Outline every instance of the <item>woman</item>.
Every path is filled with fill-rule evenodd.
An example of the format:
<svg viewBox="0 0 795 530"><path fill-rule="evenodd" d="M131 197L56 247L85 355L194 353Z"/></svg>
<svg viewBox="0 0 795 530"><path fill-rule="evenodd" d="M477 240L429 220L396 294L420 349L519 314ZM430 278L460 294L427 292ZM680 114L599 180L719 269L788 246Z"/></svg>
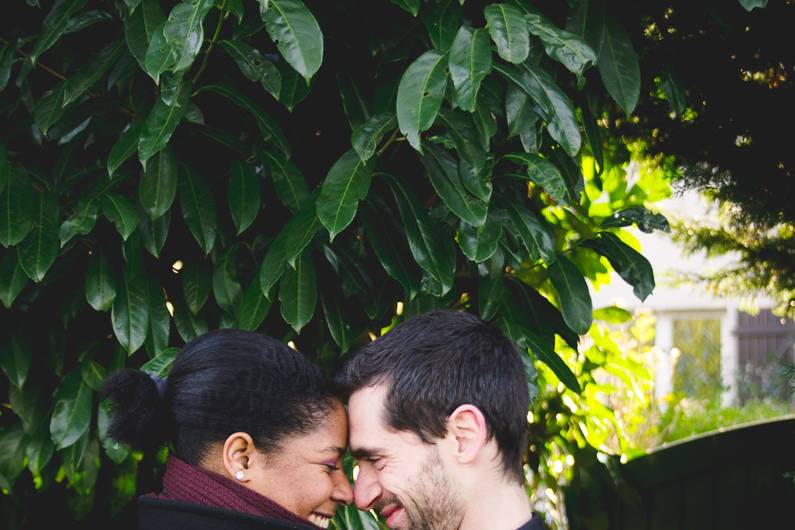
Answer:
<svg viewBox="0 0 795 530"><path fill-rule="evenodd" d="M347 418L343 405L317 367L302 355L270 337L236 330L218 330L203 335L188 343L178 355L166 381L138 370L123 370L109 377L103 390L114 404L109 431L110 437L148 451L170 442L173 450L165 469L162 493L142 496L138 501L139 528L147 530L164 529L304 529L327 528L338 504L352 501L352 489L340 465L347 439Z"/></svg>

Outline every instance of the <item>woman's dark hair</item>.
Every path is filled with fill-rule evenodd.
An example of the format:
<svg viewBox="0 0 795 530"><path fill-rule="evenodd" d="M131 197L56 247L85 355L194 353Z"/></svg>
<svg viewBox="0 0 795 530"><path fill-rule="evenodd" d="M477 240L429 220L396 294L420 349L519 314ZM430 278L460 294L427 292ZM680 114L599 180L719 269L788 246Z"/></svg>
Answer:
<svg viewBox="0 0 795 530"><path fill-rule="evenodd" d="M300 353L272 338L256 333L228 329L208 332L186 344L177 356L164 387L160 390L152 377L144 371L125 369L109 376L102 391L113 403L109 433L109 437L141 449L152 449L172 441L178 457L194 465L199 464L210 444L224 440L234 432L246 432L251 435L258 450L266 453L278 448L280 442L291 436L306 433L318 426L333 407L336 398L332 385L321 373L318 367Z"/></svg>

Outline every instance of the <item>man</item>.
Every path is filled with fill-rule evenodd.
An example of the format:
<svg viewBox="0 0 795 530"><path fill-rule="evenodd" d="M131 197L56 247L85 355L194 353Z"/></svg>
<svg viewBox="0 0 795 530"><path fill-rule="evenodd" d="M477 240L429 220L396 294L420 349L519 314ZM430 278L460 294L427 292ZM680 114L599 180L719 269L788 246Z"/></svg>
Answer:
<svg viewBox="0 0 795 530"><path fill-rule="evenodd" d="M523 362L518 351L500 331L468 313L448 311L438 311L410 318L362 349L345 364L336 379L348 396L349 444L359 466L353 496L358 509L374 509L386 519L388 527L400 530L543 530L542 521L533 515L524 487L522 458L526 445L526 429L529 395Z"/></svg>

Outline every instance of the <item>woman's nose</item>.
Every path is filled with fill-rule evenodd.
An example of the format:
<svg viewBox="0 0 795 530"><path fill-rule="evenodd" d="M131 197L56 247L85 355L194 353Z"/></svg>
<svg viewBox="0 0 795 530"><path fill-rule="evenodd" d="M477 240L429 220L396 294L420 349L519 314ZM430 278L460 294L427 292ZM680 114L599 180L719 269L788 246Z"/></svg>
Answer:
<svg viewBox="0 0 795 530"><path fill-rule="evenodd" d="M348 505L353 501L353 489L344 472L339 471L332 493L332 499L337 502Z"/></svg>

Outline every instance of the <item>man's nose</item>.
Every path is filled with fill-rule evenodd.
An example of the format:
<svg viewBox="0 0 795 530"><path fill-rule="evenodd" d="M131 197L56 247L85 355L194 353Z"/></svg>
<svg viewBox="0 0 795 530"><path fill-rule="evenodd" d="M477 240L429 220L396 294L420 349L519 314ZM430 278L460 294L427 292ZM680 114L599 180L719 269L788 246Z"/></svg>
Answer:
<svg viewBox="0 0 795 530"><path fill-rule="evenodd" d="M375 476L369 472L360 468L359 473L356 479L354 487L354 498L357 508L361 510L369 510L382 493L382 489Z"/></svg>
<svg viewBox="0 0 795 530"><path fill-rule="evenodd" d="M347 477L342 470L338 470L335 477L334 488L333 488L331 497L336 502L348 505L353 501L353 490Z"/></svg>

